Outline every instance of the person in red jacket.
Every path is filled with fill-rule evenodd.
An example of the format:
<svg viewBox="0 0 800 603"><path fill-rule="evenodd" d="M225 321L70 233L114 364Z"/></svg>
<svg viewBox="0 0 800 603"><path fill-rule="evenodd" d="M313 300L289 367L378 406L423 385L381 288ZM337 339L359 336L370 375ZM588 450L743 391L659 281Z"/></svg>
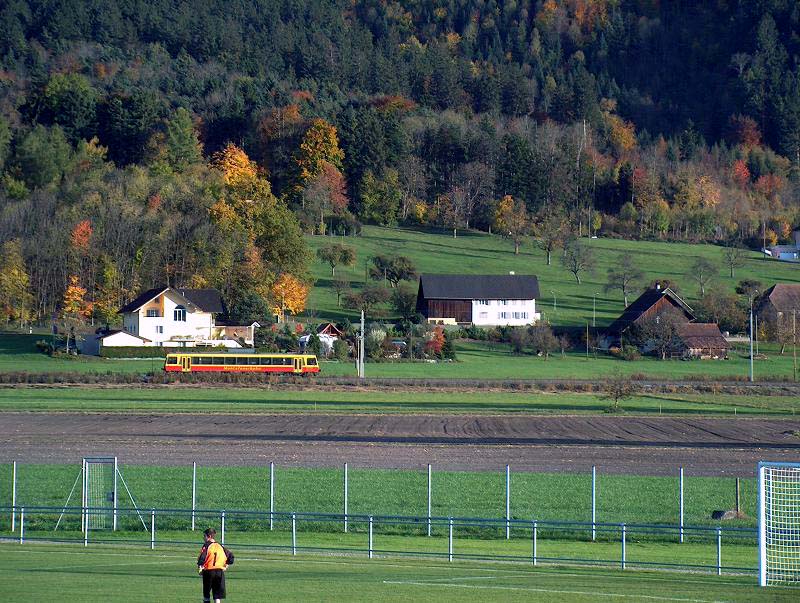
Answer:
<svg viewBox="0 0 800 603"><path fill-rule="evenodd" d="M215 603L219 603L226 597L225 578L225 571L235 561L232 553L222 545L215 541L216 532L213 528L209 528L204 531L204 542L197 561L198 571L202 576L203 582L203 603L210 603L212 592Z"/></svg>

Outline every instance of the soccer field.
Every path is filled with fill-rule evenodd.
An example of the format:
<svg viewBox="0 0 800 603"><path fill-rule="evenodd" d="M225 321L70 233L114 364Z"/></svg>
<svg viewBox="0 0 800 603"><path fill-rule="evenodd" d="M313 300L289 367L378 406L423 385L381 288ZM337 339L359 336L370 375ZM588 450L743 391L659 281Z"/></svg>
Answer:
<svg viewBox="0 0 800 603"><path fill-rule="evenodd" d="M228 573L228 601L383 601L569 601L674 601L699 602L722 601L797 601L798 589L757 588L755 577L722 576L548 567L533 567L521 564L425 561L414 559L359 559L351 557L292 556L233 549L237 560ZM200 600L201 588L194 561L199 547L170 547L152 551L116 546L93 547L87 550L77 546L0 544L5 572L4 599L12 601L115 601L136 602Z"/></svg>

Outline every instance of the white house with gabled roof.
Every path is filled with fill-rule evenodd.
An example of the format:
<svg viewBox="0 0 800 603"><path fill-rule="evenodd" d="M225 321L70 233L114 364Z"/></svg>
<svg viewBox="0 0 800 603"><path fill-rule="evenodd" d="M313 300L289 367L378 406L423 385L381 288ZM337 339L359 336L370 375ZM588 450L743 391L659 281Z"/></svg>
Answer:
<svg viewBox="0 0 800 603"><path fill-rule="evenodd" d="M255 322L248 325L217 324L216 316L224 312L221 296L217 289L193 289L163 287L147 290L117 311L123 316L123 331L110 331L100 335L102 346L136 346L190 347L221 346L232 348L241 348L240 337L247 345L253 346L255 328L261 325Z"/></svg>

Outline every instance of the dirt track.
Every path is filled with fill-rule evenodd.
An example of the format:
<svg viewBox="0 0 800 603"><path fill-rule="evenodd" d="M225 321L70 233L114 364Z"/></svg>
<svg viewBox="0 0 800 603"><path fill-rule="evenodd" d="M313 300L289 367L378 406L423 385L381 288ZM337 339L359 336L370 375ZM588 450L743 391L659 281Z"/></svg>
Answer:
<svg viewBox="0 0 800 603"><path fill-rule="evenodd" d="M531 417L430 415L160 415L44 413L3 413L0 417L4 437L0 443L0 460L44 463L79 462L82 456L114 454L127 464L187 464L194 460L208 464L247 465L273 462L285 466L337 466L346 461L357 467L419 468L430 462L439 469L496 470L510 464L517 471L585 471L595 464L604 473L674 474L680 464L693 475L752 475L758 460L800 461L800 421L768 419L718 419L593 416ZM203 460L200 452L211 442L220 444L224 454Z"/></svg>

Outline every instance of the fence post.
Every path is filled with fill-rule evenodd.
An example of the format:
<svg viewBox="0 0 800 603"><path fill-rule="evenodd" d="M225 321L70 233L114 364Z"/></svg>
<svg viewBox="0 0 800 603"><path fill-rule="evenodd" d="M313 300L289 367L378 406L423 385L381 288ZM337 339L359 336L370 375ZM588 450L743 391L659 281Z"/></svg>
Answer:
<svg viewBox="0 0 800 603"><path fill-rule="evenodd" d="M196 510L196 462L193 462L192 483L192 503L191 526L191 530L195 532Z"/></svg>
<svg viewBox="0 0 800 603"><path fill-rule="evenodd" d="M368 556L369 560L373 558L373 517L370 515L368 518L369 529Z"/></svg>
<svg viewBox="0 0 800 603"><path fill-rule="evenodd" d="M151 511L151 530L150 549L154 551L155 545L155 510L154 507Z"/></svg>
<svg viewBox="0 0 800 603"><path fill-rule="evenodd" d="M449 524L448 547L448 561L451 562L453 561L453 519L451 516L449 519Z"/></svg>
<svg viewBox="0 0 800 603"><path fill-rule="evenodd" d="M25 510L23 505L20 511L20 528L19 543L22 544L24 543L24 514Z"/></svg>
<svg viewBox="0 0 800 603"><path fill-rule="evenodd" d="M679 472L679 513L680 535L680 543L684 543L684 469L681 465Z"/></svg>
<svg viewBox="0 0 800 603"><path fill-rule="evenodd" d="M344 499L343 503L344 531L346 534L348 531L348 463L344 463L344 470L343 489Z"/></svg>
<svg viewBox="0 0 800 603"><path fill-rule="evenodd" d="M427 466L428 471L427 488L427 509L428 515L427 534L430 538L432 529L432 467L430 463Z"/></svg>
<svg viewBox="0 0 800 603"><path fill-rule="evenodd" d="M15 532L16 510L16 461L12 461L12 502L11 525L11 533Z"/></svg>
<svg viewBox="0 0 800 603"><path fill-rule="evenodd" d="M597 538L597 468L592 464L592 542L594 542Z"/></svg>
<svg viewBox="0 0 800 603"><path fill-rule="evenodd" d="M84 547L88 547L89 520L89 515L90 511L88 507L84 506L82 511L82 515L84 518L84 532L83 530L84 538Z"/></svg>
<svg viewBox="0 0 800 603"><path fill-rule="evenodd" d="M221 519L221 537L220 542L223 546L224 545L225 541L225 510L223 510L222 509L220 521Z"/></svg>
<svg viewBox="0 0 800 603"><path fill-rule="evenodd" d="M721 527L717 527L717 575L720 576L722 575L722 555L721 551L722 545L722 532Z"/></svg>
<svg viewBox="0 0 800 603"><path fill-rule="evenodd" d="M270 517L269 522L270 530L272 531L274 527L274 522L273 518L274 514L274 462L270 462Z"/></svg>
<svg viewBox="0 0 800 603"><path fill-rule="evenodd" d="M625 571L626 565L626 524L622 522L621 527L621 569Z"/></svg>
<svg viewBox="0 0 800 603"><path fill-rule="evenodd" d="M538 565L537 564L537 522L535 519L532 524L532 561L534 566Z"/></svg>
<svg viewBox="0 0 800 603"><path fill-rule="evenodd" d="M292 524L292 555L295 556L296 554L296 514L292 512L291 516Z"/></svg>
<svg viewBox="0 0 800 603"><path fill-rule="evenodd" d="M506 539L509 540L511 527L510 522L510 509L511 489L510 472L510 465L506 465Z"/></svg>

